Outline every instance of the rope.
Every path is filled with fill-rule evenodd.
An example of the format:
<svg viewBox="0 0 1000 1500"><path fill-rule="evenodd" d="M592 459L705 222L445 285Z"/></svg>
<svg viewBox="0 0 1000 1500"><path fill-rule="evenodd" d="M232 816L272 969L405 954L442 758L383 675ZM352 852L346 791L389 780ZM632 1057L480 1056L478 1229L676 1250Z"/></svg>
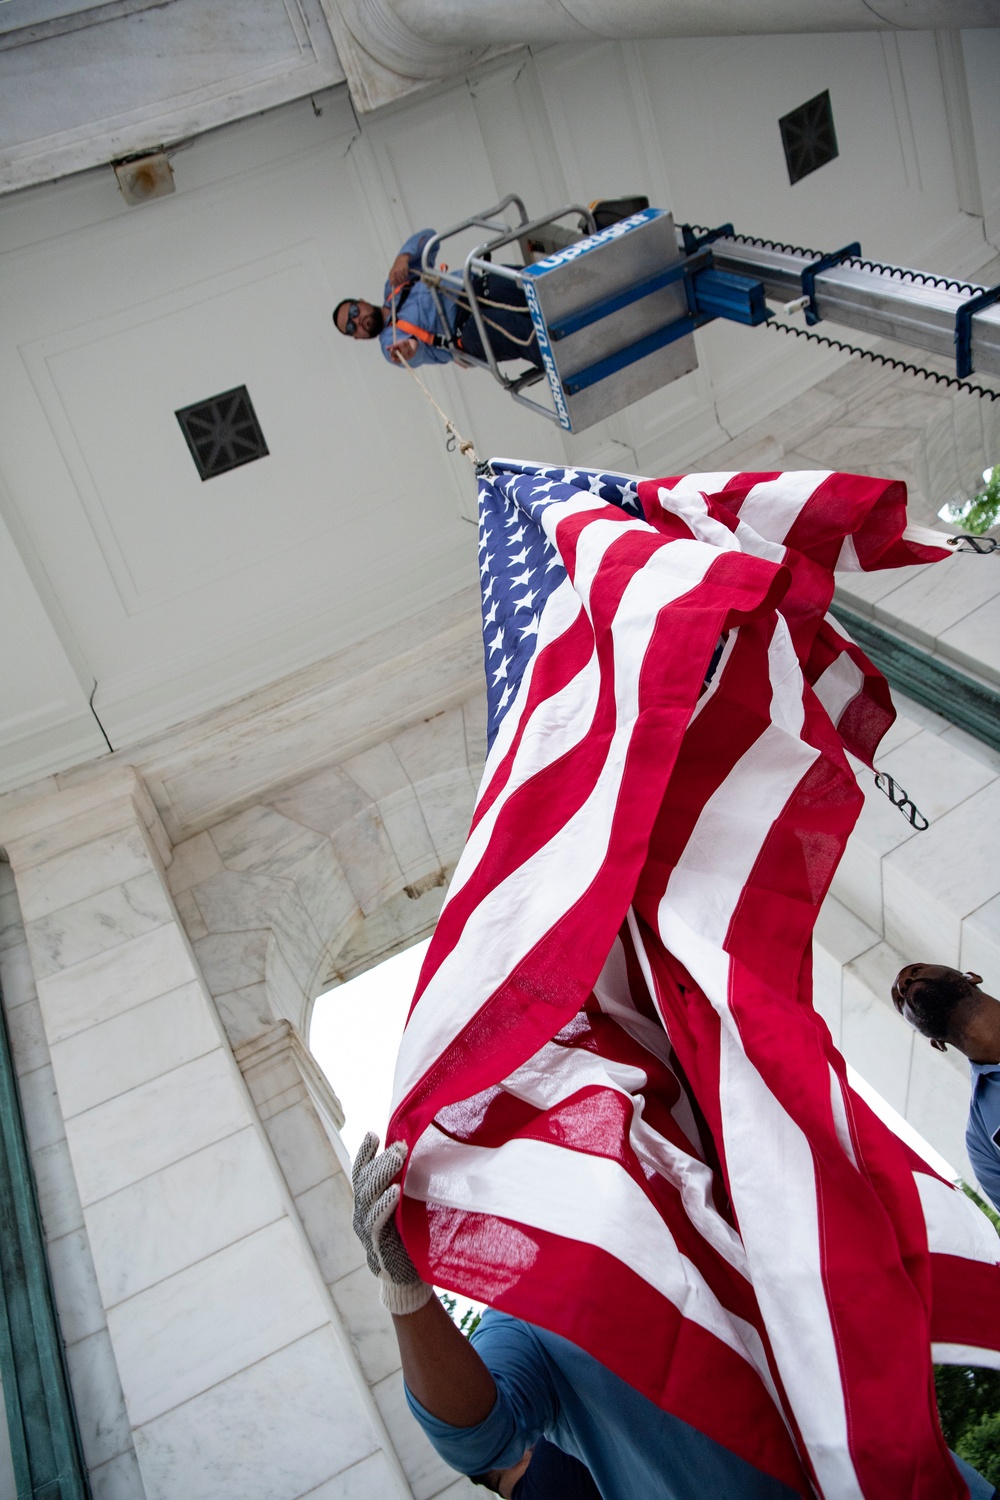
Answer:
<svg viewBox="0 0 1000 1500"><path fill-rule="evenodd" d="M435 284L442 293L471 315L471 309L461 293L449 283L443 281L439 274L432 272L421 272L421 279L430 284ZM506 329L484 314L483 321L497 332L501 333L512 343L521 347L528 347L535 341L535 333L533 329L527 336L523 338ZM480 296L477 292L477 302L482 306L523 313L524 308Z"/></svg>
<svg viewBox="0 0 1000 1500"><path fill-rule="evenodd" d="M901 371L919 376L939 384L994 401L1000 400L1000 390L991 389L870 350L771 319L764 325L768 328L829 347L833 349Z"/></svg>
<svg viewBox="0 0 1000 1500"><path fill-rule="evenodd" d="M446 443L447 451L452 451L457 447L458 451L472 463L476 472L480 469L481 463L472 442L464 438L453 421L437 402L417 373L401 356L393 355L394 361L407 371L420 388L424 395L434 408L442 420L447 434ZM393 331L393 343L397 342L396 304L394 296L390 301Z"/></svg>

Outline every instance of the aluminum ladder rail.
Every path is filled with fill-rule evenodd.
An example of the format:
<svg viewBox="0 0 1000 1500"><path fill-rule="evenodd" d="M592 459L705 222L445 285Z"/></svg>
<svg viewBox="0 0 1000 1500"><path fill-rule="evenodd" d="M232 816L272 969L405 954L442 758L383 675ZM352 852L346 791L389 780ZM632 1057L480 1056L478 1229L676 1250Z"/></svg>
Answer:
<svg viewBox="0 0 1000 1500"><path fill-rule="evenodd" d="M820 319L877 335L956 360L959 378L974 372L1000 375L1000 288L990 288L900 267L862 262L860 256L851 256L814 272L812 322ZM737 236L712 233L710 244L717 267L761 280L769 300L785 303L788 311L803 307L810 269L826 258L798 249L755 244Z"/></svg>

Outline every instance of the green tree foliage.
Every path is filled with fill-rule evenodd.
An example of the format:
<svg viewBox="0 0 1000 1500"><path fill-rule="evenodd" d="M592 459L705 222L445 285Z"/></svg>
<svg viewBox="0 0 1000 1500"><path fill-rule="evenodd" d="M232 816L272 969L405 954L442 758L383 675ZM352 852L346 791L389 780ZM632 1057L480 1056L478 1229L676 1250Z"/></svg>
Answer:
<svg viewBox="0 0 1000 1500"><path fill-rule="evenodd" d="M458 1317L456 1296L445 1292L439 1292L438 1296L446 1311L458 1327L460 1331L468 1337L476 1330L483 1314L471 1306L467 1307L462 1315Z"/></svg>
<svg viewBox="0 0 1000 1500"><path fill-rule="evenodd" d="M991 529L1000 517L1000 462L983 473L985 488L969 500L952 502L940 512L944 518L960 526L966 534L982 535Z"/></svg>
<svg viewBox="0 0 1000 1500"><path fill-rule="evenodd" d="M938 1406L942 1429L950 1447L960 1452L959 1444L967 1433L984 1420L1000 1419L1000 1371L954 1366L935 1366L935 1375Z"/></svg>
<svg viewBox="0 0 1000 1500"><path fill-rule="evenodd" d="M966 1430L955 1446L955 1451L970 1464L987 1480L995 1486L1000 1486L1000 1410L984 1417L977 1423Z"/></svg>
<svg viewBox="0 0 1000 1500"><path fill-rule="evenodd" d="M950 1447L996 1486L1000 1486L1000 1370L951 1366L936 1366L934 1372L939 1414L944 1435ZM977 1191L964 1182L959 1183L963 1191L1000 1232L1000 1217ZM1000 477L1000 464L994 471Z"/></svg>
<svg viewBox="0 0 1000 1500"><path fill-rule="evenodd" d="M986 1200L973 1188L960 1179L959 1184L962 1190L990 1221L1000 1234L1000 1216Z"/></svg>

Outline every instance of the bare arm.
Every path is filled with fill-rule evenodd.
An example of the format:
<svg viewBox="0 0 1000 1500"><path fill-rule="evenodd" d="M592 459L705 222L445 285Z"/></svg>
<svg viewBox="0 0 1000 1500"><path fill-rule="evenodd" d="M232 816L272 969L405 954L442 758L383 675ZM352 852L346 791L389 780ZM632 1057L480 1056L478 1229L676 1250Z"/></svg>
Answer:
<svg viewBox="0 0 1000 1500"><path fill-rule="evenodd" d="M411 1394L432 1415L454 1427L473 1427L485 1420L494 1407L497 1391L492 1375L472 1345L453 1322L435 1295L414 1313L392 1317L400 1353L404 1377Z"/></svg>

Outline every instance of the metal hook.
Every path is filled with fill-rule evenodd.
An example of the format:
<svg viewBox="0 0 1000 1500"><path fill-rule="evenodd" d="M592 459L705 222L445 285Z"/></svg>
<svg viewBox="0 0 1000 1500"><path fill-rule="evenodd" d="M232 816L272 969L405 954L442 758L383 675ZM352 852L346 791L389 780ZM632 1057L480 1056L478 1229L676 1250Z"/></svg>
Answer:
<svg viewBox="0 0 1000 1500"><path fill-rule="evenodd" d="M875 771L874 776L875 784L903 814L912 827L917 831L925 831L929 826L929 821L917 808L904 789L899 786L889 774L883 771Z"/></svg>
<svg viewBox="0 0 1000 1500"><path fill-rule="evenodd" d="M981 555L986 555L997 552L1000 548L1000 539L995 537L960 534L948 538L949 545L953 547L956 552L975 553Z"/></svg>

